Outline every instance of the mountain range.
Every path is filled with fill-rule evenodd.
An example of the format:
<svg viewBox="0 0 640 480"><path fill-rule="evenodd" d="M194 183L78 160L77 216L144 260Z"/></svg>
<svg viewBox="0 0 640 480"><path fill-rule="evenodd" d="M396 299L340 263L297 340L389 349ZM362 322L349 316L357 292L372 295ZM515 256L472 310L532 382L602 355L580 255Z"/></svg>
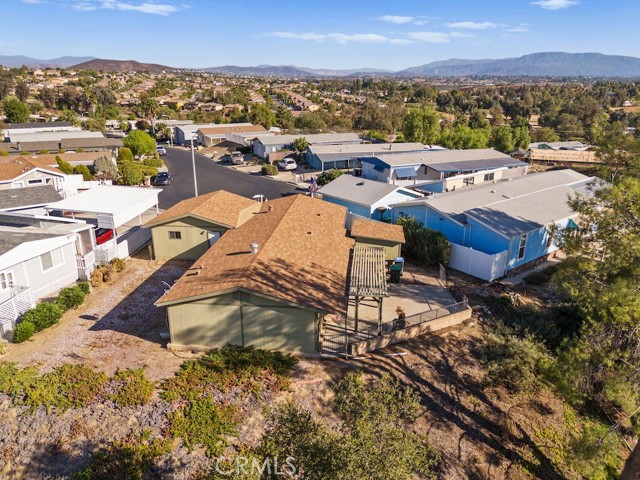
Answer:
<svg viewBox="0 0 640 480"><path fill-rule="evenodd" d="M342 77L464 77L474 76L495 77L611 77L640 78L640 58L596 53L543 52L530 54L515 58L471 60L463 59L452 59L434 62L394 72L389 70L367 68L342 70L305 68L292 65L262 65L246 67L232 65L195 69L195 70L234 76L290 77L295 78ZM177 69L168 66L131 61L109 60L98 59L94 57L64 57L48 60L43 60L20 56L0 56L0 65L15 67L25 65L33 67L54 67L103 70L112 72L141 71L156 73Z"/></svg>

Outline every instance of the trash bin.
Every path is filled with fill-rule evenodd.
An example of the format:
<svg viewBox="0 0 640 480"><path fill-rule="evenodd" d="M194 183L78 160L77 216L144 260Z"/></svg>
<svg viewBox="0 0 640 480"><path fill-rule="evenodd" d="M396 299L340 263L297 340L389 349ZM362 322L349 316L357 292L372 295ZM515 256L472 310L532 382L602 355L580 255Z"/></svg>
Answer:
<svg viewBox="0 0 640 480"><path fill-rule="evenodd" d="M395 264L390 267L390 282L393 283L399 283L402 269L402 265Z"/></svg>
<svg viewBox="0 0 640 480"><path fill-rule="evenodd" d="M403 257L395 257L394 263L400 266L400 271L402 272L404 268L404 265L405 261Z"/></svg>

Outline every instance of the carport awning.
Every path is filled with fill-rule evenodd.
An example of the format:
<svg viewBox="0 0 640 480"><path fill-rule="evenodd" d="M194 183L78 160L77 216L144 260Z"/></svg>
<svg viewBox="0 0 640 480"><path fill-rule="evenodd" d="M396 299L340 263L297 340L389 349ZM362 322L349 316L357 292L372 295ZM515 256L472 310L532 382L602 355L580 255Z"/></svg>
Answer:
<svg viewBox="0 0 640 480"><path fill-rule="evenodd" d="M397 177L408 177L412 178L417 176L416 168L412 167L402 167L395 169L395 170Z"/></svg>

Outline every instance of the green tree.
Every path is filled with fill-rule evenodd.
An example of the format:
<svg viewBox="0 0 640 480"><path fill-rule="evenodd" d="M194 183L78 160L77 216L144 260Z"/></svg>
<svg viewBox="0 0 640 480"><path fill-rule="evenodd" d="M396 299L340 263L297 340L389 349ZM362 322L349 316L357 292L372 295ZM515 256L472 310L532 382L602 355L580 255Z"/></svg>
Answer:
<svg viewBox="0 0 640 480"><path fill-rule="evenodd" d="M525 149L526 150L531 142L531 139L529 135L529 130L528 126L526 127L517 127L513 128L513 136L515 148Z"/></svg>
<svg viewBox="0 0 640 480"><path fill-rule="evenodd" d="M261 125L267 129L271 128L276 122L276 116L272 110L266 106L261 104L255 104L251 109L248 116L249 122L257 125Z"/></svg>
<svg viewBox="0 0 640 480"><path fill-rule="evenodd" d="M440 232L425 227L419 220L412 216L405 216L397 219L396 224L401 225L404 231L406 241L404 249L406 256L424 265L429 266L448 265L449 259L451 255L451 246L446 236Z"/></svg>
<svg viewBox="0 0 640 480"><path fill-rule="evenodd" d="M3 109L8 123L21 123L28 122L30 114L30 110L26 104L22 103L18 98L12 97L4 101Z"/></svg>
<svg viewBox="0 0 640 480"><path fill-rule="evenodd" d="M133 162L134 158L133 154L130 148L126 147L121 147L118 151L118 163L123 162Z"/></svg>
<svg viewBox="0 0 640 480"><path fill-rule="evenodd" d="M324 132L328 129L327 125L323 119L317 114L308 112L296 118L294 122L295 127L303 132L312 134Z"/></svg>
<svg viewBox="0 0 640 480"><path fill-rule="evenodd" d="M114 162L109 159L105 157L98 157L94 162L94 169L97 174L101 177L107 179L113 180L117 177L118 171L117 166Z"/></svg>
<svg viewBox="0 0 640 480"><path fill-rule="evenodd" d="M134 130L125 137L123 141L124 146L130 149L134 156L148 155L156 153L156 144L154 139L148 133L141 130Z"/></svg>
<svg viewBox="0 0 640 480"><path fill-rule="evenodd" d="M555 142L560 140L560 138L551 127L542 127L531 132L531 138L532 142Z"/></svg>
<svg viewBox="0 0 640 480"><path fill-rule="evenodd" d="M302 153L306 151L306 150L309 145L308 141L304 137L300 137L296 139L295 139L293 143L293 147L298 153Z"/></svg>
<svg viewBox="0 0 640 480"><path fill-rule="evenodd" d="M139 185L143 182L144 178L144 173L140 166L133 162L123 162L119 164L120 183L124 185L133 186Z"/></svg>
<svg viewBox="0 0 640 480"><path fill-rule="evenodd" d="M444 129L441 134L438 140L438 144L450 149L472 149L487 148L489 140L489 130L485 129L472 129L464 125L456 125L456 127Z"/></svg>
<svg viewBox="0 0 640 480"><path fill-rule="evenodd" d="M429 145L437 143L440 135L440 131L439 118L435 110L427 106L422 106L421 108L413 109L406 115L403 122L402 131L407 142L418 142Z"/></svg>
<svg viewBox="0 0 640 480"><path fill-rule="evenodd" d="M0 68L0 101L5 99L13 89L15 81L14 76L10 71L6 71Z"/></svg>
<svg viewBox="0 0 640 480"><path fill-rule="evenodd" d="M76 174L80 174L83 176L83 180L88 181L92 180L93 176L87 166L81 164L74 167L73 168L73 173Z"/></svg>
<svg viewBox="0 0 640 480"><path fill-rule="evenodd" d="M505 126L495 127L492 132L491 139L491 145L496 149L504 153L509 153L515 149L516 144L513 133L513 130L510 126L506 125Z"/></svg>
<svg viewBox="0 0 640 480"><path fill-rule="evenodd" d="M23 81L18 81L15 87L15 94L18 99L22 102L25 102L29 96L30 89L27 83Z"/></svg>
<svg viewBox="0 0 640 480"><path fill-rule="evenodd" d="M74 174L73 173L74 167L69 163L64 160L59 156L56 156L55 158L59 169L64 173L68 175Z"/></svg>

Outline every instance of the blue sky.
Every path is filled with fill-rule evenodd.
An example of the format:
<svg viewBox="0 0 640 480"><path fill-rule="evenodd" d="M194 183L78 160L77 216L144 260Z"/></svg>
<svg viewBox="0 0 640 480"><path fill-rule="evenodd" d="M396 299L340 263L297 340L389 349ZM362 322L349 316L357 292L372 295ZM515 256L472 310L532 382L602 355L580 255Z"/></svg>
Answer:
<svg viewBox="0 0 640 480"><path fill-rule="evenodd" d="M285 0L271 1L185 0L2 0L3 20L0 32L0 54L50 58L67 55L136 60L180 67L204 67L230 64L243 66L265 64L334 68L354 68L371 67L395 70L450 58L500 58L542 51L592 52L640 56L637 28L640 23L638 0L399 0L395 1L363 0Z"/></svg>

